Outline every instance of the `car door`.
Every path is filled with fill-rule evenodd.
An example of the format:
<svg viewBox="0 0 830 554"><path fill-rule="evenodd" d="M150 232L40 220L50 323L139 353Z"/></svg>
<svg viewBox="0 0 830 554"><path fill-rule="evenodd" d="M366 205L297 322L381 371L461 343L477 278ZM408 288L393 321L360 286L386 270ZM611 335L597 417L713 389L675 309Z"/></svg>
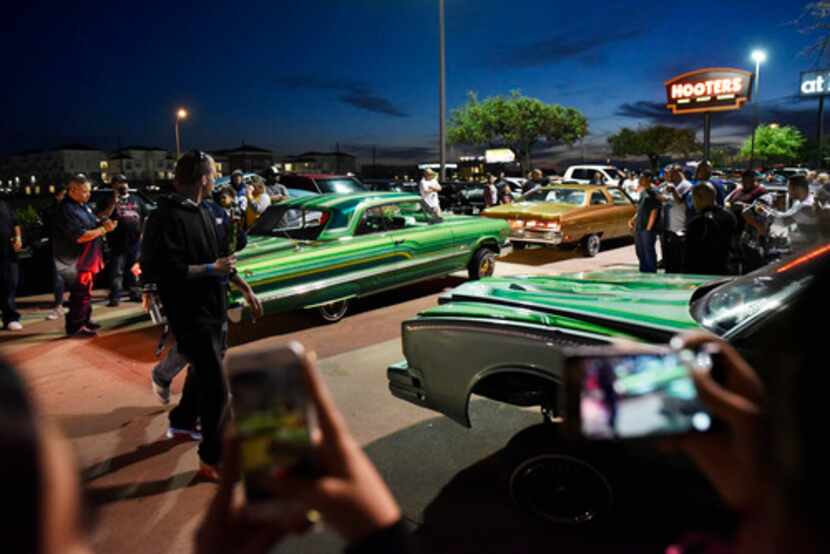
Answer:
<svg viewBox="0 0 830 554"><path fill-rule="evenodd" d="M353 229L353 236L345 239L341 239L341 248L347 249L351 262L350 270L359 291L363 295L383 289L396 280L396 272L405 265L407 258L397 247L396 240L387 229L387 220L383 204L365 208L362 212L355 214L356 222Z"/></svg>
<svg viewBox="0 0 830 554"><path fill-rule="evenodd" d="M608 188L607 193L610 198L613 205L613 222L614 236L622 237L630 235L629 222L636 212L636 206L621 190L614 188Z"/></svg>
<svg viewBox="0 0 830 554"><path fill-rule="evenodd" d="M585 222L588 228L584 230L584 235L593 234L601 234L605 237L614 236L615 232L613 223L614 219L612 215L613 207L609 198L599 189L594 189L590 194L588 201L589 209L589 216Z"/></svg>
<svg viewBox="0 0 830 554"><path fill-rule="evenodd" d="M408 282L449 273L458 269L459 263L463 264L468 255L467 249L458 247L452 230L429 212L421 200L414 199L387 204L384 208L388 235L393 238L393 243L400 259L405 260L391 277L388 285L392 285L391 281Z"/></svg>

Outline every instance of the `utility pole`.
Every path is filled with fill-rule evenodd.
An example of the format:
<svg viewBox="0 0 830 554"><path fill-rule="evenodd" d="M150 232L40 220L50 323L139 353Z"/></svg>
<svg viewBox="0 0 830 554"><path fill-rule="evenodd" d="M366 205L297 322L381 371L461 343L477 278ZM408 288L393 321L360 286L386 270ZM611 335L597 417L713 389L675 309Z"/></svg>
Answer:
<svg viewBox="0 0 830 554"><path fill-rule="evenodd" d="M439 44L439 100L440 108L439 125L440 147L440 178L443 182L446 178L446 135L445 122L446 108L445 65L445 0L439 0Z"/></svg>

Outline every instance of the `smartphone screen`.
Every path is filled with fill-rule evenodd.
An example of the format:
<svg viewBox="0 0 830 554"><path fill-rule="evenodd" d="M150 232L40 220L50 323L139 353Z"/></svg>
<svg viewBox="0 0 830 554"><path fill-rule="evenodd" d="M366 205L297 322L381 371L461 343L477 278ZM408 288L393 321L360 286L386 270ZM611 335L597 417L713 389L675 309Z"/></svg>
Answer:
<svg viewBox="0 0 830 554"><path fill-rule="evenodd" d="M301 361L303 350L299 343L293 343L287 347L236 354L229 358L228 365L235 425L240 442L242 471L247 500L252 503L276 500L264 483L272 480L275 473L294 473L302 476L314 474L313 450L318 431L316 415L308 390Z"/></svg>
<svg viewBox="0 0 830 554"><path fill-rule="evenodd" d="M668 352L660 353L584 357L575 360L580 370L579 403L580 433L588 439L624 439L709 431L714 421L698 399L696 388L690 374L690 365L694 363L711 363L705 354L696 355L689 352Z"/></svg>

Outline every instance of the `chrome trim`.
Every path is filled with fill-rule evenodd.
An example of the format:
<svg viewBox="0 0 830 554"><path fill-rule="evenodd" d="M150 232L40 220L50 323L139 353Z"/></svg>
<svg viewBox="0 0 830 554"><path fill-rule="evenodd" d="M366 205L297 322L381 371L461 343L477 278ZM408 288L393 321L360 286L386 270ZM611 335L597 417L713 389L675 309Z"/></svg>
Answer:
<svg viewBox="0 0 830 554"><path fill-rule="evenodd" d="M520 336L527 338L536 338L540 335L562 334L605 343L610 343L622 339L618 337L603 335L557 326L545 326L505 320L489 320L461 317L448 317L417 318L403 322L404 331L410 332L431 330L459 330L480 331L484 328L489 328L497 334Z"/></svg>
<svg viewBox="0 0 830 554"><path fill-rule="evenodd" d="M543 244L556 245L562 244L563 240L561 235L558 236L551 239L544 239L521 237L515 237L511 236L511 241L529 243Z"/></svg>
<svg viewBox="0 0 830 554"><path fill-rule="evenodd" d="M262 302L278 300L294 296L299 296L330 287L369 278L386 273L394 272L458 257L467 254L467 252L462 253L452 252L452 253L435 256L429 258L412 261L407 260L388 265L384 265L355 272L351 272L338 276L314 282L257 294Z"/></svg>

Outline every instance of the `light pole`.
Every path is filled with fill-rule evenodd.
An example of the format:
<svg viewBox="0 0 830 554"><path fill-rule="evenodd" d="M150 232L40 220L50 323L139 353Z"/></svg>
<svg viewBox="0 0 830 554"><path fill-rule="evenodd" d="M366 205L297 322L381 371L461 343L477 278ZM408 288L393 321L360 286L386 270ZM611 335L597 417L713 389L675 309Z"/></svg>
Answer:
<svg viewBox="0 0 830 554"><path fill-rule="evenodd" d="M754 122L752 131L750 164L749 169L753 169L754 165L755 143L755 138L759 123L759 110L758 106L759 100L760 67L767 59L767 55L765 51L761 50L754 50L751 56L756 65L755 67L754 86L753 100L754 108Z"/></svg>
<svg viewBox="0 0 830 554"><path fill-rule="evenodd" d="M188 112L183 107L177 110L175 122L176 151L176 160L180 159L181 155L180 125L180 122L188 117Z"/></svg>
<svg viewBox="0 0 830 554"><path fill-rule="evenodd" d="M445 0L439 0L439 71L439 101L440 107L439 126L440 148L440 178L443 182L446 178L446 136L445 125L446 103L445 70Z"/></svg>

